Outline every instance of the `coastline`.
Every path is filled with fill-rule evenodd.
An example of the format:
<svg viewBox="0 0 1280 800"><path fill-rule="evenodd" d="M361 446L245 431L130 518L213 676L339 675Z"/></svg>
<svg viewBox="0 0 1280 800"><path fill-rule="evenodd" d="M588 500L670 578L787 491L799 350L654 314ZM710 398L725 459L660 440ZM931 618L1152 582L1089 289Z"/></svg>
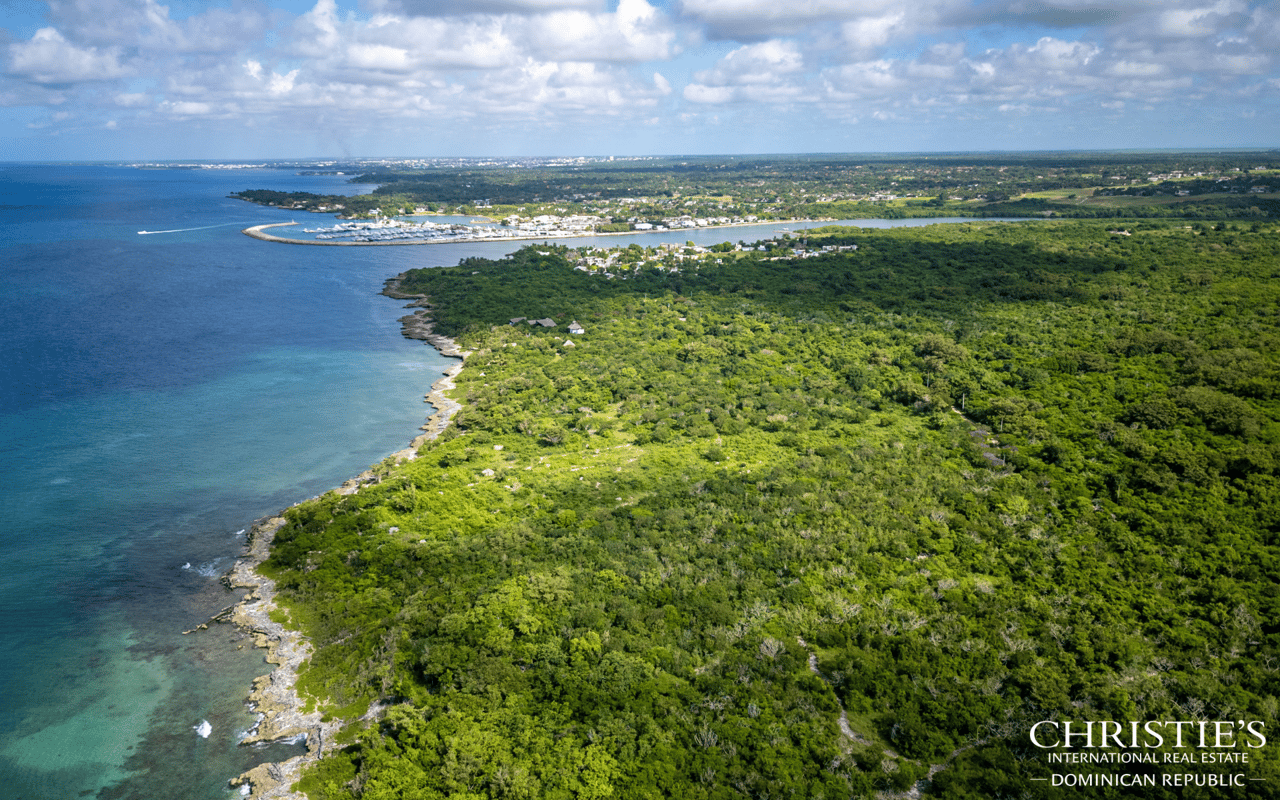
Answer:
<svg viewBox="0 0 1280 800"><path fill-rule="evenodd" d="M784 225L835 221L831 219L788 219L711 225L694 228L681 228L660 230L570 233L563 235L549 235L485 237L470 237L458 239L433 239L378 241L326 241L298 239L277 236L264 232L269 228L294 226L300 224L296 221L258 225L243 229L241 233L262 241L294 245L347 247L352 246L403 246L441 244L456 244L460 242L523 241L547 241L558 239L640 235L684 231L707 230L776 224Z"/></svg>
<svg viewBox="0 0 1280 800"><path fill-rule="evenodd" d="M252 638L255 647L266 649L265 662L276 666L268 673L255 679L246 701L261 718L240 745L295 739L305 741L306 752L282 762L266 762L231 779L228 785L239 788L250 800L307 800L304 794L292 791L292 785L300 779L302 770L336 748L335 736L345 723L326 719L323 708L304 713L305 703L295 688L299 670L314 650L304 634L270 618L276 609L276 583L257 570L268 557L274 536L286 523L283 512L255 521L246 536L246 549L223 579L228 588L250 590L231 609L227 618ZM433 345L441 354L459 360L431 385L424 400L435 408L408 447L387 456L397 462L415 459L417 449L446 430L461 405L445 394L456 387L454 381L470 352L461 350L453 339L432 333L426 296L398 292L403 273L387 280L382 294L392 298L414 300L407 307L418 310L401 319L403 336ZM372 470L367 470L333 490L341 494L356 494L361 486L376 480ZM378 711L376 704L361 720L373 719Z"/></svg>

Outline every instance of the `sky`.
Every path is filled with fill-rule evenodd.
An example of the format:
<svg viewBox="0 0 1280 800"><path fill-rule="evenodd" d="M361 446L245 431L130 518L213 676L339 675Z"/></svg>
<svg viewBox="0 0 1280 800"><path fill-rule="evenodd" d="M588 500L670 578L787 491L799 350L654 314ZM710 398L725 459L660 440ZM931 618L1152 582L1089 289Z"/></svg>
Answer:
<svg viewBox="0 0 1280 800"><path fill-rule="evenodd" d="M1262 147L1280 146L1280 0L213 0L0 0L0 160L278 159L282 158L718 154Z"/></svg>

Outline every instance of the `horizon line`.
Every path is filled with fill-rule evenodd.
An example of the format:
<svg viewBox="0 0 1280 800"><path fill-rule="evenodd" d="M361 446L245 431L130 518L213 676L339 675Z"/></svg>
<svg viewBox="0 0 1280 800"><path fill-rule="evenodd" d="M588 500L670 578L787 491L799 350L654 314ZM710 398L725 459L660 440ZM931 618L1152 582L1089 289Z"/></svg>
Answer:
<svg viewBox="0 0 1280 800"><path fill-rule="evenodd" d="M881 151L810 151L743 153L670 153L666 154L608 153L561 155L542 154L498 155L327 155L224 158L186 157L180 158L60 159L0 160L0 164L39 165L114 165L249 164L313 162L439 160L443 161L512 160L617 159L640 160L695 158L729 158L736 159L834 157L914 158L970 156L1033 155L1148 154L1280 153L1280 144L1249 146L1182 147L1079 148Z"/></svg>

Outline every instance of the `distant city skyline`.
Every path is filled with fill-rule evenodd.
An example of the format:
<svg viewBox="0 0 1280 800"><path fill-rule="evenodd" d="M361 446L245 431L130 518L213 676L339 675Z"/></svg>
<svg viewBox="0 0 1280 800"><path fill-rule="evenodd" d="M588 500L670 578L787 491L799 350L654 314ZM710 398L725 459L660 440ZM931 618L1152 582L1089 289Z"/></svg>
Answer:
<svg viewBox="0 0 1280 800"><path fill-rule="evenodd" d="M814 0L790 5L758 0L346 0L294 1L0 0L4 12L0 48L0 130L6 160L270 159L381 156L534 156L1274 147L1280 144L1280 3L1242 0L1043 0Z"/></svg>

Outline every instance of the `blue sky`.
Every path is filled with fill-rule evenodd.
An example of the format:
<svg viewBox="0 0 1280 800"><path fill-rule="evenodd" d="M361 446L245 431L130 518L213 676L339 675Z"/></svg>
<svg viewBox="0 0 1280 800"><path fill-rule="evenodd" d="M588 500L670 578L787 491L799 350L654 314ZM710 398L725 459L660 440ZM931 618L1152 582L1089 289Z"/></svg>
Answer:
<svg viewBox="0 0 1280 800"><path fill-rule="evenodd" d="M6 159L246 159L345 156L567 155L1259 147L1280 146L1280 3L1243 0L617 0L177 0L0 0L0 130Z"/></svg>

